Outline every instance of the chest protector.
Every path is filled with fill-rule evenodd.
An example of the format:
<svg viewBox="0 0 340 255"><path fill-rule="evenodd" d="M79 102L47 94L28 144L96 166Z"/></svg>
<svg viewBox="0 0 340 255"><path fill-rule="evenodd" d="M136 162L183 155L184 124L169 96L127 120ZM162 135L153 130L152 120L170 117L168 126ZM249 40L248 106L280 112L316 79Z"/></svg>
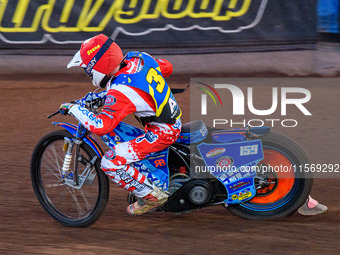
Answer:
<svg viewBox="0 0 340 255"><path fill-rule="evenodd" d="M148 117L144 117L140 118L143 123L155 121L155 122L164 123L174 124L181 115L181 111L172 93L170 88L162 76L160 68L157 62L149 55L145 53L137 52L130 52L126 55L125 60L128 60L132 58L141 58L143 61L143 67L139 72L131 74L120 74L114 79L113 83L119 84L123 84L128 86L135 87L144 91L151 95L155 103L156 108L156 112L155 116Z"/></svg>

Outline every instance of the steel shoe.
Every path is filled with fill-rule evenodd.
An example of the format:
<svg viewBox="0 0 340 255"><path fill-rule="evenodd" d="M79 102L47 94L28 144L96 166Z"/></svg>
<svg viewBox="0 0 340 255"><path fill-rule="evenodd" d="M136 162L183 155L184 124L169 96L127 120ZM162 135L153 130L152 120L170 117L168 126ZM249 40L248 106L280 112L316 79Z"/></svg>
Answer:
<svg viewBox="0 0 340 255"><path fill-rule="evenodd" d="M126 211L129 215L133 215L138 216L136 215L141 215L155 211L158 208L166 202L168 198L168 196L165 192L154 185L153 186L153 191L149 194L142 198L139 198L136 202L132 204L127 207Z"/></svg>

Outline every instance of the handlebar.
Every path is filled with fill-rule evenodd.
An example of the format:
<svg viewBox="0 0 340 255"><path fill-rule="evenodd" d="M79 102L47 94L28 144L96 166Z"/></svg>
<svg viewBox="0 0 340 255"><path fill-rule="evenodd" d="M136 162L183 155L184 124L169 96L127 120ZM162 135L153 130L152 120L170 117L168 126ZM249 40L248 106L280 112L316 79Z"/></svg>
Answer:
<svg viewBox="0 0 340 255"><path fill-rule="evenodd" d="M81 106L82 106L86 108L95 113L96 113L97 109L102 105L102 100L101 98L97 98L92 100L87 101L83 104L80 104L79 103L79 101L72 101L70 102L74 104L78 104ZM60 113L59 109L58 111L55 112L47 116L47 118L50 118Z"/></svg>
<svg viewBox="0 0 340 255"><path fill-rule="evenodd" d="M50 118L60 113L59 110L47 116L47 118Z"/></svg>

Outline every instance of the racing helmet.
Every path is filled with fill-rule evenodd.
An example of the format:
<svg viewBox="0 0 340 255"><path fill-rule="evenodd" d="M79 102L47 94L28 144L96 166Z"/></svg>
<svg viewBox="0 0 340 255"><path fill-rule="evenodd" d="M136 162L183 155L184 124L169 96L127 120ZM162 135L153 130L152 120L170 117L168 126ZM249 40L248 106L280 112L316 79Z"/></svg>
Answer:
<svg viewBox="0 0 340 255"><path fill-rule="evenodd" d="M120 48L112 39L108 37L103 34L98 35L84 41L81 46L80 50L74 55L72 60L68 63L67 68L75 66L79 66L83 68L88 76L90 77L94 86L104 88L109 79L108 74L112 71L119 65L123 58L122 52Z"/></svg>

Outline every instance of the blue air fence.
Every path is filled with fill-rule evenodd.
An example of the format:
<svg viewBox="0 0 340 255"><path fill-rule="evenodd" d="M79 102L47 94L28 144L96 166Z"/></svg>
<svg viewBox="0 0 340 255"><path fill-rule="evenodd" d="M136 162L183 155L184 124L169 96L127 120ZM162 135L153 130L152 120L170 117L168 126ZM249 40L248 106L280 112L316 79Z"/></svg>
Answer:
<svg viewBox="0 0 340 255"><path fill-rule="evenodd" d="M36 54L50 50L61 54L68 50L72 52L79 48L79 44L86 39L97 34L102 33L109 36L125 49L151 49L150 53L182 53L244 51L249 51L277 49L293 49L310 48L316 40L316 0L227 0L223 1L179 0L126 1L122 0L107 0L103 1L81 0L62 0L58 1L46 0L18 0L0 1L0 46L1 52L14 52L31 53L30 49Z"/></svg>
<svg viewBox="0 0 340 255"><path fill-rule="evenodd" d="M317 9L318 13L318 32L323 33L340 33L340 24L339 26L340 20L340 5L339 0L319 0L318 3Z"/></svg>

